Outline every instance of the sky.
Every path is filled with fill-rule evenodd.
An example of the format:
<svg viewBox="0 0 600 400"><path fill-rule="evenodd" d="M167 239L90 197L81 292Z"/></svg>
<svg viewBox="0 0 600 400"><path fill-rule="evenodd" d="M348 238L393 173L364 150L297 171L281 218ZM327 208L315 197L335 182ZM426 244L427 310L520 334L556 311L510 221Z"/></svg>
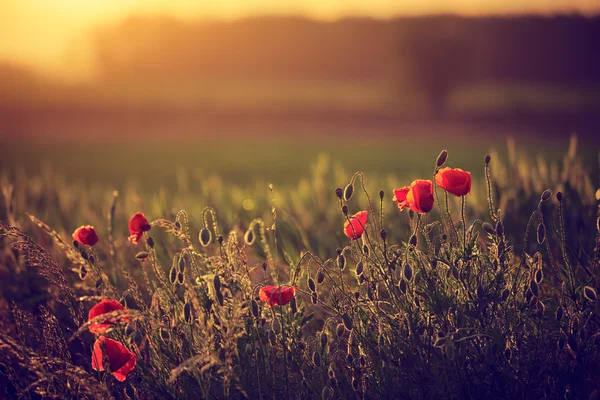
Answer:
<svg viewBox="0 0 600 400"><path fill-rule="evenodd" d="M165 15L183 18L220 19L232 19L253 15L270 14L299 14L320 19L332 20L350 16L367 16L379 18L389 18L401 15L415 15L449 13L465 15L508 14L530 13L540 14L569 13L598 14L600 10L600 1L596 0L215 0L0 0L0 60L30 67L58 76L65 65L80 66L80 75L89 69L86 39L94 27L123 19L133 15Z"/></svg>

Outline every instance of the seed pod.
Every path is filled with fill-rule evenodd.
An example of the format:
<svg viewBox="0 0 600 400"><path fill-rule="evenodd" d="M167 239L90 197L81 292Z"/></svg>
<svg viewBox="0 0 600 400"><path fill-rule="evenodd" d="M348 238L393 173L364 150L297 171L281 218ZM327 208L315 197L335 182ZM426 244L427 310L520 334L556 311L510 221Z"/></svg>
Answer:
<svg viewBox="0 0 600 400"><path fill-rule="evenodd" d="M328 340L327 334L324 331L320 336L321 348L325 348L327 346Z"/></svg>
<svg viewBox="0 0 600 400"><path fill-rule="evenodd" d="M344 255L343 254L339 254L337 258L337 264L340 269L340 270L344 270L346 264Z"/></svg>
<svg viewBox="0 0 600 400"><path fill-rule="evenodd" d="M216 293L216 297L218 302L220 306L223 306L224 304L224 297L222 292L221 291L217 291Z"/></svg>
<svg viewBox="0 0 600 400"><path fill-rule="evenodd" d="M255 240L255 238L254 234L252 230L248 229L245 234L244 237L245 242L248 246L252 246Z"/></svg>
<svg viewBox="0 0 600 400"><path fill-rule="evenodd" d="M199 241L202 246L205 247L209 245L211 240L212 235L210 231L205 227L200 231L199 236Z"/></svg>
<svg viewBox="0 0 600 400"><path fill-rule="evenodd" d="M552 192L550 189L546 189L542 194L540 198L540 202L545 202L550 199L551 195L552 197Z"/></svg>
<svg viewBox="0 0 600 400"><path fill-rule="evenodd" d="M317 282L319 285L323 283L325 279L325 275L323 271L320 268L317 275Z"/></svg>
<svg viewBox="0 0 600 400"><path fill-rule="evenodd" d="M407 283L405 279L400 279L399 287L402 293L405 294L406 294L407 290Z"/></svg>
<svg viewBox="0 0 600 400"><path fill-rule="evenodd" d="M404 265L403 274L406 280L411 281L412 279L413 274L413 270L411 266L408 263Z"/></svg>
<svg viewBox="0 0 600 400"><path fill-rule="evenodd" d="M276 334L271 328L268 332L268 340L271 346L275 346L277 342L276 341Z"/></svg>
<svg viewBox="0 0 600 400"><path fill-rule="evenodd" d="M317 292L313 292L311 296L311 302L315 305L316 305L318 301L318 297Z"/></svg>
<svg viewBox="0 0 600 400"><path fill-rule="evenodd" d="M313 353L312 358L313 362L317 367L321 367L321 358L320 354L316 351L314 352Z"/></svg>
<svg viewBox="0 0 600 400"><path fill-rule="evenodd" d="M488 165L489 165L489 164L491 160L491 157L488 153L485 157L485 164Z"/></svg>
<svg viewBox="0 0 600 400"><path fill-rule="evenodd" d="M543 279L543 271L540 269L538 269L535 274L535 278L534 276L535 282L540 285Z"/></svg>
<svg viewBox="0 0 600 400"><path fill-rule="evenodd" d="M184 320L189 323L192 319L192 312L190 303L185 303L184 308Z"/></svg>
<svg viewBox="0 0 600 400"><path fill-rule="evenodd" d="M292 314L294 314L298 311L297 308L296 298L294 296L290 302L290 310Z"/></svg>
<svg viewBox="0 0 600 400"><path fill-rule="evenodd" d="M338 324L336 327L336 335L339 337L343 336L345 332L344 325L342 324Z"/></svg>
<svg viewBox="0 0 600 400"><path fill-rule="evenodd" d="M147 244L150 248L154 248L155 243L153 237L149 236L146 239Z"/></svg>
<svg viewBox="0 0 600 400"><path fill-rule="evenodd" d="M564 315L564 310L562 306L559 306L556 311L555 316L557 321L561 321Z"/></svg>
<svg viewBox="0 0 600 400"><path fill-rule="evenodd" d="M169 276L170 283L173 285L176 283L177 279L177 270L174 266L170 271Z"/></svg>
<svg viewBox="0 0 600 400"><path fill-rule="evenodd" d="M217 292L221 290L221 283L220 278L218 274L215 274L213 278L213 285L216 292L217 290Z"/></svg>
<svg viewBox="0 0 600 400"><path fill-rule="evenodd" d="M275 318L273 321L272 326L273 330L275 333L276 334L280 334L282 329L281 324L278 318Z"/></svg>
<svg viewBox="0 0 600 400"><path fill-rule="evenodd" d="M353 329L353 322L350 316L346 313L345 312L342 316L342 320L346 329L350 331Z"/></svg>
<svg viewBox="0 0 600 400"><path fill-rule="evenodd" d="M347 201L351 199L354 191L354 187L352 183L350 183L345 187L344 192L344 200Z"/></svg>
<svg viewBox="0 0 600 400"><path fill-rule="evenodd" d="M541 223L538 225L537 232L537 238L538 244L543 244L545 240L546 236L546 232L545 225Z"/></svg>
<svg viewBox="0 0 600 400"><path fill-rule="evenodd" d="M529 284L529 287L532 293L535 297L539 297L539 289L537 283L536 284L535 280L531 280Z"/></svg>
<svg viewBox="0 0 600 400"><path fill-rule="evenodd" d="M362 261L359 261L356 266L355 272L357 276L360 276L363 272L364 267Z"/></svg>
<svg viewBox="0 0 600 400"><path fill-rule="evenodd" d="M88 272L85 266L85 265L82 264L80 267L79 272L79 276L81 280L85 280L86 277Z"/></svg>
<svg viewBox="0 0 600 400"><path fill-rule="evenodd" d="M592 287L588 286L585 286L583 291L584 297L588 300L593 302L596 301L597 297L596 291Z"/></svg>
<svg viewBox="0 0 600 400"><path fill-rule="evenodd" d="M501 299L502 301L506 301L506 300L510 294L510 293L509 289L504 289L501 295Z"/></svg>
<svg viewBox="0 0 600 400"><path fill-rule="evenodd" d="M410 238L409 243L412 246L416 246L417 244L417 236L413 234Z"/></svg>
<svg viewBox="0 0 600 400"><path fill-rule="evenodd" d="M171 334L169 330L164 328L161 328L160 331L160 336L162 341L166 344L168 344L169 343L171 338Z"/></svg>
<svg viewBox="0 0 600 400"><path fill-rule="evenodd" d="M183 285L185 281L185 275L183 273L179 272L177 275L177 283L181 285Z"/></svg>
<svg viewBox="0 0 600 400"><path fill-rule="evenodd" d="M380 237L385 241L387 237L387 233L385 229L382 229L380 232Z"/></svg>
<svg viewBox="0 0 600 400"><path fill-rule="evenodd" d="M503 224L499 219L496 225L496 234L501 238L503 237L504 233L504 228Z"/></svg>
<svg viewBox="0 0 600 400"><path fill-rule="evenodd" d="M341 187L337 187L335 190L335 192L336 196L340 199L342 199L344 192L344 191Z"/></svg>
<svg viewBox="0 0 600 400"><path fill-rule="evenodd" d="M436 160L436 166L439 167L443 166L445 163L447 159L448 154L447 150L442 150L438 156Z"/></svg>
<svg viewBox="0 0 600 400"><path fill-rule="evenodd" d="M259 308L257 302L253 299L251 302L251 312L253 316L253 317L258 318L259 314Z"/></svg>
<svg viewBox="0 0 600 400"><path fill-rule="evenodd" d="M486 222L485 221L482 225L484 231L490 235L494 236L496 232L494 228L490 223Z"/></svg>

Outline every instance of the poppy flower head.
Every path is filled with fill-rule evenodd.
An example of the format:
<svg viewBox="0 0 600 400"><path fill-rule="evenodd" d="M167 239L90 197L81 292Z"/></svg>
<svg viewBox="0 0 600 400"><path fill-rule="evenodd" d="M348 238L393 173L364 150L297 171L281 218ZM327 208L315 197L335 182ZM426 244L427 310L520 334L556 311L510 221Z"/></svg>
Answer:
<svg viewBox="0 0 600 400"><path fill-rule="evenodd" d="M410 189L410 186L405 186L405 187L398 189L394 189L393 192L394 192L393 201L399 202L398 203L398 207L401 212L405 207L410 207L410 204L408 203L406 198L408 193Z"/></svg>
<svg viewBox="0 0 600 400"><path fill-rule="evenodd" d="M104 345L104 351L109 362L110 371L111 371L117 380L123 382L127 376L136 367L136 355L130 351L118 341L102 336L101 336L95 341L92 357L92 369L99 371L105 371L104 360L104 353L103 355L102 345Z"/></svg>
<svg viewBox="0 0 600 400"><path fill-rule="evenodd" d="M470 193L471 187L471 173L458 168L455 169L446 167L439 170L435 176L436 184L448 192L458 197L464 196Z"/></svg>
<svg viewBox="0 0 600 400"><path fill-rule="evenodd" d="M91 308L88 314L88 320L92 320L104 314L110 313L116 311L125 310L127 309L116 300L104 299ZM101 334L105 332L115 323L108 319L100 323L94 323L90 324L89 329L92 333ZM126 316L125 319L127 321L130 319Z"/></svg>
<svg viewBox="0 0 600 400"><path fill-rule="evenodd" d="M355 240L361 237L364 232L367 223L368 211L359 211L359 212L350 217L344 224L344 234L351 239Z"/></svg>
<svg viewBox="0 0 600 400"><path fill-rule="evenodd" d="M143 213L139 212L133 215L129 221L128 226L130 235L128 239L133 243L137 244L143 235L143 233L151 229L151 225L146 218Z"/></svg>
<svg viewBox="0 0 600 400"><path fill-rule="evenodd" d="M91 246L95 245L99 240L98 236L95 231L93 226L87 225L83 225L78 228L73 232L72 236L73 240L77 241L79 243L84 245Z"/></svg>
<svg viewBox="0 0 600 400"><path fill-rule="evenodd" d="M260 289L259 294L260 300L267 303L271 307L278 305L285 305L289 303L294 297L295 293L295 287L291 287L265 286Z"/></svg>
<svg viewBox="0 0 600 400"><path fill-rule="evenodd" d="M412 210L417 213L421 213L421 214L430 212L433 208L434 203L433 188L432 180L416 180L411 183L410 189L406 196L406 200Z"/></svg>

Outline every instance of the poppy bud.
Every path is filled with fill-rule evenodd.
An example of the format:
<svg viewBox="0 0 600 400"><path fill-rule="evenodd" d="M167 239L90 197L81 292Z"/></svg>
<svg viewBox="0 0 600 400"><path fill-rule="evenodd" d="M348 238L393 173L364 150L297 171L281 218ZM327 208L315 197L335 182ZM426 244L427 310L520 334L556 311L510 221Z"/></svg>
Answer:
<svg viewBox="0 0 600 400"><path fill-rule="evenodd" d="M140 252L138 252L135 257L136 259L144 261L149 255L149 253L144 251Z"/></svg>
<svg viewBox="0 0 600 400"><path fill-rule="evenodd" d="M363 265L362 261L359 261L356 266L355 272L357 276L361 275L363 272Z"/></svg>
<svg viewBox="0 0 600 400"><path fill-rule="evenodd" d="M545 240L546 234L546 232L545 225L541 223L538 225L537 234L537 240L539 244L543 244Z"/></svg>
<svg viewBox="0 0 600 400"><path fill-rule="evenodd" d="M349 352L346 356L346 360L348 364L352 364L354 360L354 358L352 354L350 353ZM342 330L344 330L343 326L342 325Z"/></svg>
<svg viewBox="0 0 600 400"><path fill-rule="evenodd" d="M539 284L542 282L543 278L543 273L541 269L538 269L535 274L535 278L534 278L536 283Z"/></svg>
<svg viewBox="0 0 600 400"><path fill-rule="evenodd" d="M410 238L409 243L412 246L416 246L417 244L417 236L413 234Z"/></svg>
<svg viewBox="0 0 600 400"><path fill-rule="evenodd" d="M499 219L496 225L496 234L501 238L502 238L504 234L504 229L503 224Z"/></svg>
<svg viewBox="0 0 600 400"><path fill-rule="evenodd" d="M385 241L387 237L387 233L385 229L382 229L380 232L380 237Z"/></svg>
<svg viewBox="0 0 600 400"><path fill-rule="evenodd" d="M270 345L274 347L276 344L276 334L271 328L268 332L268 340L270 344Z"/></svg>
<svg viewBox="0 0 600 400"><path fill-rule="evenodd" d="M539 297L539 289L537 283L536 284L535 280L531 280L529 286L530 289L532 293L535 297Z"/></svg>
<svg viewBox="0 0 600 400"><path fill-rule="evenodd" d="M344 200L348 201L349 200L352 198L354 187L352 183L350 183L345 187L344 192Z"/></svg>
<svg viewBox="0 0 600 400"><path fill-rule="evenodd" d="M251 309L252 315L256 318L258 318L259 314L259 310L257 302L254 300L252 300L251 303Z"/></svg>
<svg viewBox="0 0 600 400"><path fill-rule="evenodd" d="M450 361L454 359L455 351L455 347L453 342L451 341L447 341L446 345L444 346L446 355Z"/></svg>
<svg viewBox="0 0 600 400"><path fill-rule="evenodd" d="M253 352L253 348L251 344L249 342L247 345L246 343L245 350L246 354L250 356Z"/></svg>
<svg viewBox="0 0 600 400"><path fill-rule="evenodd" d="M154 248L155 243L153 237L149 236L148 236L146 240L147 244L150 248Z"/></svg>
<svg viewBox="0 0 600 400"><path fill-rule="evenodd" d="M96 280L95 285L96 289L99 289L103 284L103 282L101 278Z"/></svg>
<svg viewBox="0 0 600 400"><path fill-rule="evenodd" d="M78 249L79 245L79 242L76 240L75 240L72 242L75 249Z"/></svg>
<svg viewBox="0 0 600 400"><path fill-rule="evenodd" d="M298 349L300 350L304 350L306 347L305 343L301 341L299 342L298 343Z"/></svg>
<svg viewBox="0 0 600 400"><path fill-rule="evenodd" d="M325 275L323 271L320 268L317 275L317 282L319 285L323 283L325 279Z"/></svg>
<svg viewBox="0 0 600 400"><path fill-rule="evenodd" d="M327 346L328 340L327 334L324 331L320 336L321 348L325 348Z"/></svg>
<svg viewBox="0 0 600 400"><path fill-rule="evenodd" d="M339 337L343 336L345 332L345 329L343 324L338 324L336 327L336 335Z"/></svg>
<svg viewBox="0 0 600 400"><path fill-rule="evenodd" d="M281 324L278 318L275 318L273 321L272 326L273 330L275 333L276 334L280 334L282 329Z"/></svg>
<svg viewBox="0 0 600 400"><path fill-rule="evenodd" d="M353 329L353 322L350 316L346 313L345 312L342 316L342 320L346 329L350 331Z"/></svg>
<svg viewBox="0 0 600 400"><path fill-rule="evenodd" d="M186 272L185 271L186 264L185 263L185 259L186 258L182 257L179 259L178 266L178 271L182 273Z"/></svg>
<svg viewBox="0 0 600 400"><path fill-rule="evenodd" d="M578 348L578 343L576 338L575 335L571 334L569 334L567 338L567 343L572 350L576 352Z"/></svg>
<svg viewBox="0 0 600 400"><path fill-rule="evenodd" d="M596 301L597 297L596 291L591 287L589 286L585 286L583 291L584 297L590 301Z"/></svg>
<svg viewBox="0 0 600 400"><path fill-rule="evenodd" d="M363 247L363 254L364 254L368 257L370 254L370 250L367 244L364 244Z"/></svg>
<svg viewBox="0 0 600 400"><path fill-rule="evenodd" d="M442 347L446 344L447 340L447 338L445 337L440 337L435 341L434 346L435 347L441 348Z"/></svg>
<svg viewBox="0 0 600 400"><path fill-rule="evenodd" d="M559 192L556 193L557 200L560 202L562 202L563 198L563 193L559 191Z"/></svg>
<svg viewBox="0 0 600 400"><path fill-rule="evenodd" d="M545 202L550 199L551 195L552 197L552 192L550 189L546 189L542 194L540 198L540 202Z"/></svg>
<svg viewBox="0 0 600 400"><path fill-rule="evenodd" d="M352 382L351 382L353 390L356 391L360 390L359 389L359 380L354 377L352 377Z"/></svg>
<svg viewBox="0 0 600 400"><path fill-rule="evenodd" d="M81 265L80 268L79 272L79 276L81 280L85 280L86 277L88 272L85 266L86 265Z"/></svg>
<svg viewBox="0 0 600 400"><path fill-rule="evenodd" d="M384 196L384 191L382 190L380 190L379 194L380 200L383 200Z"/></svg>
<svg viewBox="0 0 600 400"><path fill-rule="evenodd" d="M175 284L175 283L177 279L177 270L174 266L173 268L171 268L169 275L169 280L171 284Z"/></svg>
<svg viewBox="0 0 600 400"><path fill-rule="evenodd" d="M561 321L564 315L564 310L562 306L559 306L556 311L556 312L555 316L557 321Z"/></svg>
<svg viewBox="0 0 600 400"><path fill-rule="evenodd" d="M405 279L401 279L399 285L399 287L402 293L405 294L406 294L407 290L407 283Z"/></svg>
<svg viewBox="0 0 600 400"><path fill-rule="evenodd" d="M298 311L297 308L296 298L294 296L290 302L290 311L293 315L294 314Z"/></svg>
<svg viewBox="0 0 600 400"><path fill-rule="evenodd" d="M160 334L161 340L165 343L169 343L169 342L171 338L171 334L169 330L164 328L161 328L160 330Z"/></svg>
<svg viewBox="0 0 600 400"><path fill-rule="evenodd" d="M308 284L309 289L313 292L316 291L316 287L315 283L313 279L309 277L307 282Z"/></svg>
<svg viewBox="0 0 600 400"><path fill-rule="evenodd" d="M174 224L174 226L176 230L180 230L181 228L181 223L178 221L177 220Z"/></svg>
<svg viewBox="0 0 600 400"><path fill-rule="evenodd" d="M343 271L345 267L345 258L343 254L339 254L337 258L337 264L340 269L341 270Z"/></svg>
<svg viewBox="0 0 600 400"><path fill-rule="evenodd" d="M581 327L579 331L580 340L584 343L587 338L587 329L586 331L585 327Z"/></svg>
<svg viewBox="0 0 600 400"><path fill-rule="evenodd" d="M318 301L318 297L317 292L313 292L311 296L311 302L315 305L316 305Z"/></svg>
<svg viewBox="0 0 600 400"><path fill-rule="evenodd" d="M485 157L485 164L488 165L489 165L489 164L491 160L491 157L488 153Z"/></svg>
<svg viewBox="0 0 600 400"><path fill-rule="evenodd" d="M419 298L415 296L413 301L414 305L416 308L420 308L420 302Z"/></svg>
<svg viewBox="0 0 600 400"><path fill-rule="evenodd" d="M481 300L484 298L486 293L484 287L481 285L479 285L476 290L477 297Z"/></svg>
<svg viewBox="0 0 600 400"><path fill-rule="evenodd" d="M438 156L436 160L436 166L439 167L440 167L445 164L448 154L447 150L442 150Z"/></svg>
<svg viewBox="0 0 600 400"><path fill-rule="evenodd" d="M340 187L339 187L335 189L335 193L338 198L341 199L342 199L344 192L344 190Z"/></svg>
<svg viewBox="0 0 600 400"><path fill-rule="evenodd" d="M482 225L484 231L490 235L494 236L496 232L494 228L490 223L486 222L485 221Z"/></svg>
<svg viewBox="0 0 600 400"><path fill-rule="evenodd" d="M224 239L222 235L218 235L217 238L217 240L220 246L221 244L222 246Z"/></svg>
<svg viewBox="0 0 600 400"><path fill-rule="evenodd" d="M220 291L221 287L221 283L220 278L218 274L215 274L213 279L213 283L215 291Z"/></svg>
<svg viewBox="0 0 600 400"><path fill-rule="evenodd" d="M313 363L318 367L322 366L321 365L321 358L320 354L316 351L314 352L313 353L313 357L312 355Z"/></svg>
<svg viewBox="0 0 600 400"><path fill-rule="evenodd" d="M188 303L186 302L184 306L184 320L189 323L192 319L192 312L190 303Z"/></svg>
<svg viewBox="0 0 600 400"><path fill-rule="evenodd" d="M342 208L342 212L346 217L348 214L348 207L347 205L343 205Z"/></svg>
<svg viewBox="0 0 600 400"><path fill-rule="evenodd" d="M205 247L209 245L211 240L211 233L206 227L202 228L202 229L199 234L199 241L202 246Z"/></svg>
<svg viewBox="0 0 600 400"><path fill-rule="evenodd" d="M501 297L502 301L506 301L506 300L508 297L510 293L509 289L504 289L501 295Z"/></svg>
<svg viewBox="0 0 600 400"><path fill-rule="evenodd" d="M566 342L564 336L561 335L558 340L557 342L557 346L559 350L563 350L563 349L565 346Z"/></svg>
<svg viewBox="0 0 600 400"><path fill-rule="evenodd" d="M408 263L404 265L403 274L406 279L406 280L411 281L413 274L413 270L411 266Z"/></svg>
<svg viewBox="0 0 600 400"><path fill-rule="evenodd" d="M82 258L85 260L89 260L89 256L87 252L84 250L82 250L81 253Z"/></svg>
<svg viewBox="0 0 600 400"><path fill-rule="evenodd" d="M179 272L177 275L177 283L181 285L183 285L185 281L185 277L183 273Z"/></svg>
<svg viewBox="0 0 600 400"><path fill-rule="evenodd" d="M267 263L265 262L263 262L262 267L263 271L266 272L267 268Z"/></svg>
<svg viewBox="0 0 600 400"><path fill-rule="evenodd" d="M249 229L250 230L247 230L244 236L245 243L249 246L253 245L255 239L253 231Z"/></svg>

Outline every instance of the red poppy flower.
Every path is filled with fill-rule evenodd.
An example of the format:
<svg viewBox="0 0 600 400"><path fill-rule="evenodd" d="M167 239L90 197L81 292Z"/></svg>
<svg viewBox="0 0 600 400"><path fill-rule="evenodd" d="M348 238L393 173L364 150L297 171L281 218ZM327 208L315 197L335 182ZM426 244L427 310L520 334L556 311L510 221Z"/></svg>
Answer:
<svg viewBox="0 0 600 400"><path fill-rule="evenodd" d="M259 292L259 296L261 301L265 302L272 307L278 305L286 305L291 301L295 294L295 287L286 287L270 286L266 286L261 288Z"/></svg>
<svg viewBox="0 0 600 400"><path fill-rule="evenodd" d="M446 167L439 170L435 177L436 181L436 184L448 192L458 197L460 197L470 193L471 187L471 173L458 168L455 169Z"/></svg>
<svg viewBox="0 0 600 400"><path fill-rule="evenodd" d="M104 299L97 304L91 308L88 314L88 320L92 320L97 317L101 315L121 310L127 309L117 301L115 300ZM93 333L99 334L103 333L114 323L109 319L101 323L96 323L90 324L89 329ZM125 316L125 320L129 321L129 318Z"/></svg>
<svg viewBox="0 0 600 400"><path fill-rule="evenodd" d="M406 200L412 210L418 213L426 213L431 211L434 204L433 185L431 180L416 180L411 183L410 189L406 196Z"/></svg>
<svg viewBox="0 0 600 400"><path fill-rule="evenodd" d="M129 221L128 226L130 234L129 239L132 243L137 244L141 238L144 232L151 230L151 226L146 218L142 212L138 212L133 215Z"/></svg>
<svg viewBox="0 0 600 400"><path fill-rule="evenodd" d="M400 189L394 189L393 192L394 192L393 201L399 202L398 203L398 207L401 212L405 207L410 207L410 205L407 201L406 198L408 193L410 189L410 186L406 186Z"/></svg>
<svg viewBox="0 0 600 400"><path fill-rule="evenodd" d="M73 239L79 243L84 245L91 246L95 245L99 240L98 236L95 231L93 226L87 225L85 226L81 226L74 231L72 235Z"/></svg>
<svg viewBox="0 0 600 400"><path fill-rule="evenodd" d="M136 367L136 355L130 351L118 341L102 336L101 336L95 341L92 357L92 369L99 371L104 371L105 369L103 363L103 353L101 345L104 344L106 355L109 361L110 370L118 381L124 382L127 376Z"/></svg>
<svg viewBox="0 0 600 400"><path fill-rule="evenodd" d="M344 222L344 234L351 239L355 240L361 237L364 232L365 227L367 223L368 211L361 211L348 218L350 219Z"/></svg>

